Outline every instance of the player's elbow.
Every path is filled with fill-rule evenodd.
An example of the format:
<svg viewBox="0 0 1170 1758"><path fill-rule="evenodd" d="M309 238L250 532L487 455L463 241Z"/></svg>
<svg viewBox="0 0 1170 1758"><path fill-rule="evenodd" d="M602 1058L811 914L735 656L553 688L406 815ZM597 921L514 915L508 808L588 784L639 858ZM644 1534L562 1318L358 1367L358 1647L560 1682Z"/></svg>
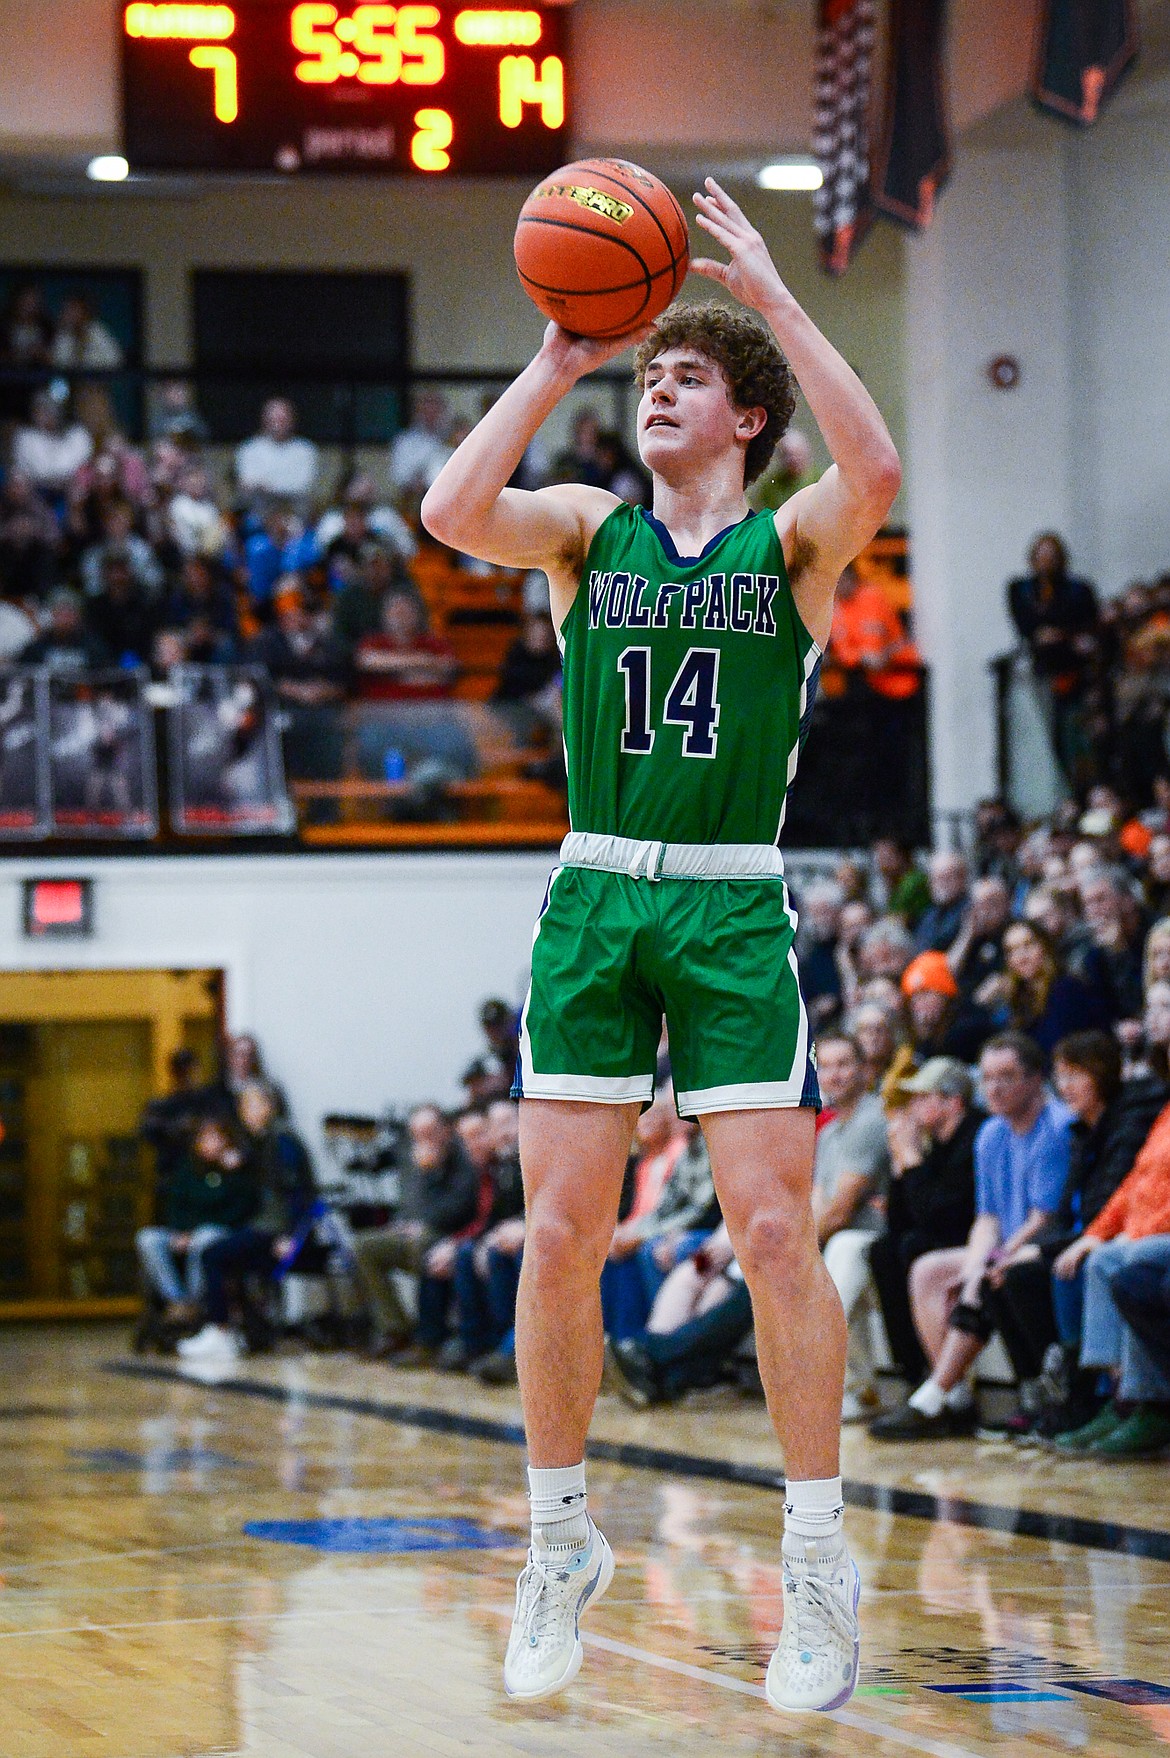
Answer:
<svg viewBox="0 0 1170 1758"><path fill-rule="evenodd" d="M420 509L420 519L426 531L440 543L453 544L456 534L456 515L454 499L441 487L440 481L436 480L424 495Z"/></svg>
<svg viewBox="0 0 1170 1758"><path fill-rule="evenodd" d="M872 493L874 502L882 517L889 511L900 489L902 482L902 464L892 440L887 440L873 460Z"/></svg>

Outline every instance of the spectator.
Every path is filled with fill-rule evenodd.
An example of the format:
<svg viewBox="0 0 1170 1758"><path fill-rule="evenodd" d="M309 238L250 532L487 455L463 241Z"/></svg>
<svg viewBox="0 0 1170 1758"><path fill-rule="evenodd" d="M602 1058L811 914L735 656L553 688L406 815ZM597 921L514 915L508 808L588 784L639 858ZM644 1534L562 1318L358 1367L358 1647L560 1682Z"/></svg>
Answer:
<svg viewBox="0 0 1170 1758"><path fill-rule="evenodd" d="M868 1092L880 1092L899 1051L901 1034L899 1011L877 1001L863 1000L849 1016L847 1030L858 1046L862 1059L864 1084Z"/></svg>
<svg viewBox="0 0 1170 1758"><path fill-rule="evenodd" d="M268 499L304 503L311 496L317 480L319 466L317 450L310 440L296 435L296 411L290 400L280 397L269 399L262 408L259 432L241 445L236 452L235 471L237 484L243 498L253 505Z"/></svg>
<svg viewBox="0 0 1170 1758"><path fill-rule="evenodd" d="M94 313L88 299L83 295L71 295L63 301L51 349L51 359L54 367L62 371L75 371L79 369L112 370L122 366L124 358L123 350L111 331Z"/></svg>
<svg viewBox="0 0 1170 1758"><path fill-rule="evenodd" d="M514 703L536 708L540 705L549 686L557 683L561 674L561 659L551 618L546 614L529 614L524 617L520 631L505 653L498 682L492 700L499 703Z"/></svg>
<svg viewBox="0 0 1170 1758"><path fill-rule="evenodd" d="M1051 531L1036 538L1028 555L1030 573L1007 584L1008 607L1019 637L1030 653L1033 671L1049 695L1053 720L1053 751L1071 785L1083 781L1088 770L1083 706L1086 690L1098 660L1100 648L1100 616L1095 590L1088 582L1070 577L1065 542Z"/></svg>
<svg viewBox="0 0 1170 1758"><path fill-rule="evenodd" d="M852 903L863 903L871 907L871 878L868 868L861 859L846 855L839 860L833 872L833 878L841 890L846 906Z"/></svg>
<svg viewBox="0 0 1170 1758"><path fill-rule="evenodd" d="M246 658L267 670L288 713L284 744L286 762L291 775L307 779L331 779L341 773L344 748L344 728L335 708L345 697L351 670L346 652L332 631L327 611L314 604L292 575L274 593L276 624L263 629L246 648Z"/></svg>
<svg viewBox="0 0 1170 1758"><path fill-rule="evenodd" d="M341 557L355 565L369 544L379 545L398 563L408 562L417 551L417 541L408 524L392 506L378 504L377 486L369 472L355 471L342 489L339 505L327 510L316 527L317 547L334 568Z"/></svg>
<svg viewBox="0 0 1170 1758"><path fill-rule="evenodd" d="M59 528L49 505L28 476L12 471L0 491L0 598L42 600L54 582L61 548Z"/></svg>
<svg viewBox="0 0 1170 1758"><path fill-rule="evenodd" d="M874 913L867 899L850 896L848 892L848 876L842 881L842 869L838 868L833 882L837 885L844 899L839 916L837 944L837 961L841 979L842 996L845 1007L850 1008L854 1005L865 978L861 968L860 953L861 943L868 929L874 925Z"/></svg>
<svg viewBox="0 0 1170 1758"><path fill-rule="evenodd" d="M482 1104L508 1097L515 1075L519 1046L518 1026L516 1009L499 997L490 997L482 1003L479 1013L479 1023L486 1041L486 1048L464 1069L461 1079L469 1104Z"/></svg>
<svg viewBox="0 0 1170 1758"><path fill-rule="evenodd" d="M207 471L201 463L189 463L178 474L175 491L170 499L167 515L168 529L181 556L199 556L210 560L222 557L229 543L229 528L213 495Z"/></svg>
<svg viewBox="0 0 1170 1758"><path fill-rule="evenodd" d="M417 1290L417 1319L412 1347L397 1357L398 1366L433 1366L449 1371L467 1366L461 1337L448 1337L452 1298L456 1293L455 1274L460 1252L478 1241L488 1224L505 1218L498 1210L493 1130L484 1111L477 1108L460 1114L455 1124L457 1137L478 1179L477 1212L465 1229L434 1242L423 1259Z"/></svg>
<svg viewBox="0 0 1170 1758"><path fill-rule="evenodd" d="M181 565L178 582L162 604L160 615L162 625L187 635L189 649L199 648L208 651L217 663L227 663L234 655L238 632L234 595L221 569L205 557L192 555L185 558Z"/></svg>
<svg viewBox="0 0 1170 1758"><path fill-rule="evenodd" d="M327 611L317 605L294 576L285 576L274 596L275 624L262 630L247 647L247 659L264 667L275 682L278 695L294 708L314 708L343 700L349 673L348 663L343 648L332 631Z"/></svg>
<svg viewBox="0 0 1170 1758"><path fill-rule="evenodd" d="M800 901L800 950L798 963L802 994L809 1014L810 1030L815 1034L840 1012L842 997L842 977L838 959L838 943L842 904L840 889L831 880L811 883Z"/></svg>
<svg viewBox="0 0 1170 1758"><path fill-rule="evenodd" d="M899 917L888 915L880 918L864 932L858 948L857 967L859 978L863 983L882 978L899 981L913 957L913 941Z"/></svg>
<svg viewBox="0 0 1170 1758"><path fill-rule="evenodd" d="M85 549L80 557L80 572L83 589L89 596L95 596L105 588L104 568L108 558L118 558L124 562L134 582L147 594L155 594L162 586L162 570L150 544L133 530L133 509L125 501L116 501L107 507L103 515L101 540Z"/></svg>
<svg viewBox="0 0 1170 1758"><path fill-rule="evenodd" d="M671 1401L693 1388L711 1387L723 1378L732 1353L750 1332L752 1320L750 1299L724 1223L697 1248L671 1271L658 1294L647 1327L636 1336L606 1342L606 1364L611 1385L636 1408Z"/></svg>
<svg viewBox="0 0 1170 1758"><path fill-rule="evenodd" d="M635 506L648 506L650 502L650 483L638 460L634 457L620 434L611 430L604 430L598 433L594 449L594 454L599 468L604 477L603 486L628 504Z"/></svg>
<svg viewBox="0 0 1170 1758"><path fill-rule="evenodd" d="M596 487L606 487L607 460L598 447L602 432L600 419L592 407L578 409L572 419L569 444L554 457L552 468L553 480L559 482L574 482Z"/></svg>
<svg viewBox="0 0 1170 1758"><path fill-rule="evenodd" d="M931 902L920 918L914 933L914 949L919 952L930 951L947 952L960 934L969 904L968 882L969 874L966 859L956 851L942 851L932 855L928 864L928 874Z"/></svg>
<svg viewBox="0 0 1170 1758"><path fill-rule="evenodd" d="M1147 859L1144 898L1146 910L1150 917L1156 919L1170 915L1170 832L1158 831L1151 838Z"/></svg>
<svg viewBox="0 0 1170 1758"><path fill-rule="evenodd" d="M80 555L91 545L103 542L107 518L119 502L131 505L133 519L137 520L153 494L142 460L125 443L118 440L96 451L90 461L79 468L69 486L64 518L65 536L73 554Z"/></svg>
<svg viewBox="0 0 1170 1758"><path fill-rule="evenodd" d="M419 391L414 398L414 411L411 423L396 435L391 447L388 468L391 485L396 495L417 502L431 485L451 453L446 437L449 421L446 400L441 391L432 388Z"/></svg>
<svg viewBox="0 0 1170 1758"><path fill-rule="evenodd" d="M1108 1024L1108 1010L1103 997L1070 973L1062 971L1050 938L1036 922L1014 922L1003 935L1004 973L987 980L976 993L976 1001L998 1009L997 1023L1028 1034L1049 1056L1061 1037Z"/></svg>
<svg viewBox="0 0 1170 1758"><path fill-rule="evenodd" d="M909 1289L910 1266L927 1253L961 1248L968 1237L975 1217L975 1139L985 1117L973 1104L972 1080L964 1064L952 1058L935 1057L901 1084L910 1103L890 1116L888 1130L892 1175L888 1192L886 1228L870 1245L869 1262L890 1349L899 1372L914 1385L930 1371L912 1317Z"/></svg>
<svg viewBox="0 0 1170 1758"><path fill-rule="evenodd" d="M163 1198L163 1219L160 1225L141 1228L136 1235L136 1246L143 1273L151 1289L166 1302L166 1322L173 1324L191 1324L199 1315L205 1287L204 1256L209 1246L248 1224L256 1214L259 1198L258 1183L222 1121L209 1117L198 1123L190 1150L179 1155Z"/></svg>
<svg viewBox="0 0 1170 1758"><path fill-rule="evenodd" d="M363 637L381 632L384 603L392 591L416 595L416 589L389 549L379 542L369 542L362 547L351 579L340 588L334 601L333 618L335 632L351 653Z"/></svg>
<svg viewBox="0 0 1170 1758"><path fill-rule="evenodd" d="M313 567L319 559L315 536L303 527L290 500L272 501L266 508L261 528L252 532L244 542L244 563L250 599L263 615L268 609L278 582L287 576L305 572Z"/></svg>
<svg viewBox="0 0 1170 1758"><path fill-rule="evenodd" d="M647 1322L656 1297L668 1273L718 1225L720 1217L706 1145L694 1126L677 1118L672 1085L661 1087L654 1104L642 1115L635 1131L635 1144L641 1154L636 1167L634 1200L629 1212L616 1226L601 1280L603 1315L606 1333L615 1339L638 1333Z"/></svg>
<svg viewBox="0 0 1170 1758"><path fill-rule="evenodd" d="M77 422L66 424L64 404L47 390L38 392L32 397L29 424L18 429L13 443L11 471L22 476L58 505L73 478L93 454L93 440L83 425Z"/></svg>
<svg viewBox="0 0 1170 1758"><path fill-rule="evenodd" d="M1111 1018L1130 1019L1140 1015L1142 1003L1142 924L1140 908L1124 883L1109 872L1089 870L1080 881L1079 893L1086 924L1094 944L1104 962L1110 992L1109 999Z"/></svg>
<svg viewBox="0 0 1170 1758"><path fill-rule="evenodd" d="M1011 895L1008 885L1000 876L977 878L971 886L969 906L958 935L947 952L948 961L956 977L960 994L966 1000L972 999L986 979L1000 972L1003 966L1003 936L1011 916Z"/></svg>
<svg viewBox="0 0 1170 1758"><path fill-rule="evenodd" d="M895 837L883 836L875 840L872 850L873 866L885 891L884 913L899 917L908 930L913 931L931 903L930 883L926 875L915 863L909 845Z"/></svg>
<svg viewBox="0 0 1170 1758"><path fill-rule="evenodd" d="M1056 1437L1057 1451L1090 1454L1095 1458L1133 1458L1155 1453L1170 1445L1170 1386L1139 1334L1125 1322L1113 1292L1117 1276L1139 1271L1160 1281L1170 1270L1170 1109L1163 1109L1130 1172L1083 1234L1055 1260L1055 1275L1070 1279L1084 1263L1084 1305L1080 1357L1081 1369L1106 1369L1114 1380L1114 1395L1090 1422Z"/></svg>
<svg viewBox="0 0 1170 1758"><path fill-rule="evenodd" d="M524 1202L518 1143L518 1106L508 1099L498 1099L489 1106L483 1120L493 1186L492 1201L481 1236L460 1241L455 1252L453 1280L458 1310L458 1333L443 1349L438 1365L448 1370L484 1369L489 1382L503 1383L515 1378L514 1347L507 1347L512 1333L519 1260L524 1237Z"/></svg>
<svg viewBox="0 0 1170 1758"><path fill-rule="evenodd" d="M158 612L135 577L128 556L111 551L104 559L101 572L101 591L87 601L85 615L90 631L119 665L145 665L149 662L158 625Z"/></svg>
<svg viewBox="0 0 1170 1758"><path fill-rule="evenodd" d="M984 1299L983 1283L989 1272L1006 1270L1049 1222L1059 1205L1069 1172L1071 1113L1047 1095L1044 1079L1045 1060L1035 1041L1015 1032L991 1037L980 1057L980 1077L987 1108L992 1114L976 1136L976 1217L964 1247L926 1253L913 1264L909 1281L914 1323L931 1367L931 1374L900 1408L874 1420L869 1433L888 1440L932 1439L971 1431L978 1420L975 1402L966 1377L992 1333L994 1323Z"/></svg>
<svg viewBox="0 0 1170 1758"><path fill-rule="evenodd" d="M191 450L204 444L210 437L208 428L196 406L194 388L190 380L179 378L170 378L156 382L148 407L148 435L152 440L165 439L172 440L185 450Z"/></svg>
<svg viewBox="0 0 1170 1758"><path fill-rule="evenodd" d="M992 1019L978 1003L962 1003L957 983L944 953L930 950L917 955L906 968L901 980L901 990L907 1001L911 1048L914 1057L923 1062L935 1056L953 1057L964 1063L973 1063L992 1028Z"/></svg>
<svg viewBox="0 0 1170 1758"><path fill-rule="evenodd" d="M1019 855L1023 834L1018 814L1003 799L991 798L978 801L975 813L975 870L981 877L998 877L1011 887L1019 877Z"/></svg>
<svg viewBox="0 0 1170 1758"><path fill-rule="evenodd" d="M1111 1293L1117 1312L1146 1356L1143 1365L1147 1390L1160 1394L1146 1404L1144 1431L1134 1435L1132 1427L1124 1442L1113 1441L1109 1450L1113 1457L1124 1447L1123 1456L1132 1458L1164 1454L1166 1430L1170 1423L1170 1269L1157 1262L1138 1262L1122 1267L1111 1279ZM1156 1425L1148 1422L1151 1414L1162 1419Z"/></svg>
<svg viewBox="0 0 1170 1758"><path fill-rule="evenodd" d="M358 698L365 701L433 700L449 696L459 667L449 644L427 631L425 611L414 594L393 590L383 599L381 629L360 639L354 654Z"/></svg>
<svg viewBox="0 0 1170 1758"><path fill-rule="evenodd" d="M1046 1435L1078 1427L1095 1412L1094 1375L1077 1371L1076 1359L1081 1329L1081 1280L1050 1276L1051 1265L1097 1216L1130 1171L1167 1096L1165 1081L1155 1075L1123 1082L1121 1053L1115 1039L1102 1031L1074 1033L1057 1044L1053 1074L1060 1097L1073 1114L1069 1179L1051 1224L1003 1275L999 1288L992 1294L992 1307L1018 1378L1023 1382L1039 1378L1042 1366L1047 1384L1056 1389L1046 1408L1031 1408L1022 1425Z"/></svg>
<svg viewBox="0 0 1170 1758"><path fill-rule="evenodd" d="M155 1152L156 1172L156 1189L160 1195L165 1194L180 1161L190 1145L199 1121L206 1114L202 1098L197 1086L198 1058L192 1050L184 1048L172 1053L168 1060L170 1092L147 1103L139 1125L139 1134Z"/></svg>
<svg viewBox="0 0 1170 1758"><path fill-rule="evenodd" d="M0 385L0 419L26 419L34 377L49 366L53 327L40 287L35 284L24 284L13 289L0 316L0 370L30 375L30 383Z"/></svg>
<svg viewBox="0 0 1170 1758"><path fill-rule="evenodd" d="M279 1085L269 1078L257 1038L249 1033L226 1034L220 1046L220 1063L216 1080L200 1094L210 1111L234 1122L238 1116L239 1106L245 1088L252 1084L260 1084L270 1093L276 1105L278 1118L286 1116L289 1109Z"/></svg>
<svg viewBox="0 0 1170 1758"><path fill-rule="evenodd" d="M823 1096L833 1115L817 1135L813 1181L813 1215L825 1263L841 1298L849 1330L842 1421L867 1419L879 1406L868 1328L873 1296L868 1267L869 1245L882 1227L889 1163L885 1117L879 1097L866 1091L863 1059L855 1041L842 1033L828 1033L817 1041L817 1067Z"/></svg>
<svg viewBox="0 0 1170 1758"><path fill-rule="evenodd" d="M368 1303L372 1322L371 1355L385 1358L406 1349L410 1341L411 1325L390 1274L399 1270L418 1277L430 1251L439 1239L455 1234L475 1220L480 1181L451 1124L437 1104L425 1104L412 1111L409 1121L410 1157L403 1175L403 1197L397 1217L387 1226L358 1233L355 1238L357 1274Z"/></svg>
<svg viewBox="0 0 1170 1758"><path fill-rule="evenodd" d="M113 657L99 636L85 625L82 597L68 588L57 588L50 596L48 603L49 619L47 627L20 652L18 659L22 665L43 666L58 673L74 673L101 669L110 665Z"/></svg>
<svg viewBox="0 0 1170 1758"><path fill-rule="evenodd" d="M206 1248L204 1260L206 1324L195 1336L178 1345L180 1354L193 1361L234 1360L244 1351L240 1336L231 1327L230 1281L254 1274L272 1276L279 1267L293 1262L298 1246L298 1232L308 1220L315 1194L311 1163L301 1140L279 1116L279 1096L261 1082L249 1079L240 1089L238 1111L247 1144L247 1165L259 1194L259 1204L251 1220Z"/></svg>

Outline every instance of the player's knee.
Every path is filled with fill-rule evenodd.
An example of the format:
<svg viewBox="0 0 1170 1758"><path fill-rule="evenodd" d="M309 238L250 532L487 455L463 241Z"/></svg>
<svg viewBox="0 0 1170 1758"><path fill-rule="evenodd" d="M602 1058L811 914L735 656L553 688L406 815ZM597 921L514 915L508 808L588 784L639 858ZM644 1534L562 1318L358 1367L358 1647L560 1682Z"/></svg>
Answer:
<svg viewBox="0 0 1170 1758"><path fill-rule="evenodd" d="M773 1277L784 1270L796 1256L803 1256L809 1248L810 1238L815 1251L815 1236L810 1233L807 1205L794 1202L776 1201L760 1209L750 1217L743 1232L740 1248L741 1266L749 1278L755 1275Z"/></svg>
<svg viewBox="0 0 1170 1758"><path fill-rule="evenodd" d="M540 1208L529 1214L525 1235L525 1258L539 1273L564 1277L596 1266L598 1274L608 1240L601 1241L594 1236L594 1231L583 1224L577 1216L560 1210Z"/></svg>

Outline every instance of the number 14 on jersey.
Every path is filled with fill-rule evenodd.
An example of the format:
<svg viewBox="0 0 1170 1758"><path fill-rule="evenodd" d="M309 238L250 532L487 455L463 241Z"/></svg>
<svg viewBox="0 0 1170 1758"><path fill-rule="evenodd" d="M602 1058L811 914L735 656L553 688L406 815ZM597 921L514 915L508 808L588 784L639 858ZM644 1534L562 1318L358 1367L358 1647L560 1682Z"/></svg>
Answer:
<svg viewBox="0 0 1170 1758"><path fill-rule="evenodd" d="M719 649L693 647L689 649L666 693L661 719L663 724L683 727L682 756L690 758L714 759L717 749L720 708L717 697L720 654ZM621 741L621 752L631 755L647 755L652 751L657 734L651 723L651 648L632 645L620 654L617 664L624 677L626 714Z"/></svg>

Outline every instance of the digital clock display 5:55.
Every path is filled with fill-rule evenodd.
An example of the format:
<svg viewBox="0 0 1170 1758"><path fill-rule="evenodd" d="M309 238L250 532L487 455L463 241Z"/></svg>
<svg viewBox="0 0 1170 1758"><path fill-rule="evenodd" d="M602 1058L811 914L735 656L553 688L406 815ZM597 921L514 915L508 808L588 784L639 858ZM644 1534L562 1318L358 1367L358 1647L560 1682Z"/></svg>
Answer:
<svg viewBox="0 0 1170 1758"><path fill-rule="evenodd" d="M517 7L270 0L130 0L122 9L123 131L125 156L137 170L376 172L543 175L563 162L567 146L566 21L564 6L537 4Z"/></svg>

